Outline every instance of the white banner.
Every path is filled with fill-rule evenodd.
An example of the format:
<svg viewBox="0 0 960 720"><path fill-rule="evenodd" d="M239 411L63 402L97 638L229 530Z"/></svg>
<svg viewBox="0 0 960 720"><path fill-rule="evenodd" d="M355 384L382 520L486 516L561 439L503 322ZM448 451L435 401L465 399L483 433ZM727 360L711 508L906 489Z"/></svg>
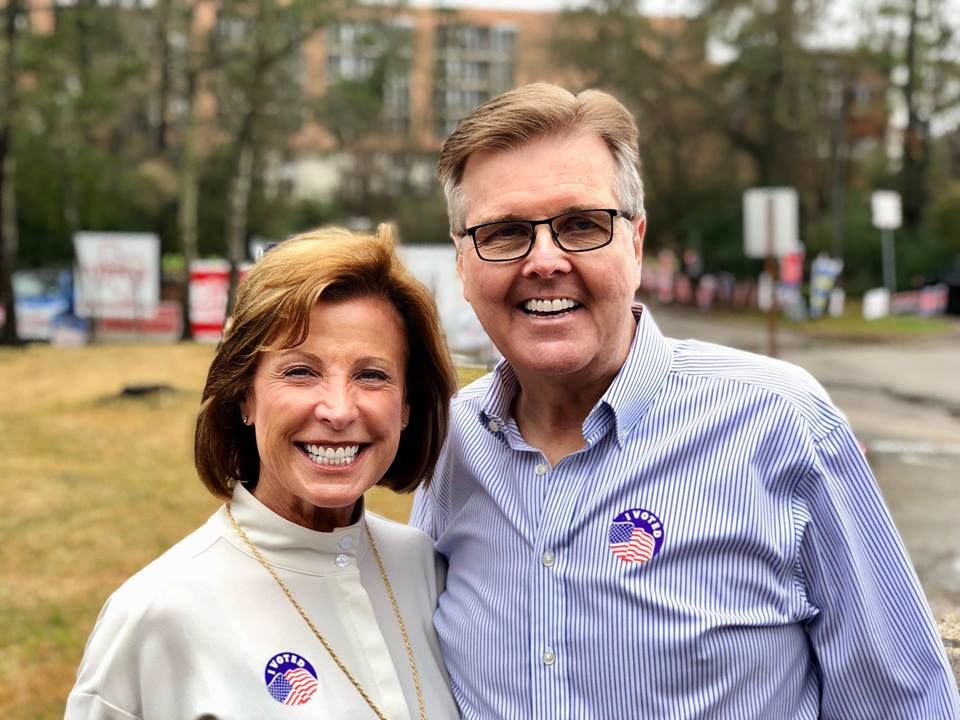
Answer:
<svg viewBox="0 0 960 720"><path fill-rule="evenodd" d="M158 235L146 233L93 232L78 232L73 238L77 262L75 277L75 314L81 317L112 318L142 318L155 315L159 301L160 279L160 241Z"/></svg>

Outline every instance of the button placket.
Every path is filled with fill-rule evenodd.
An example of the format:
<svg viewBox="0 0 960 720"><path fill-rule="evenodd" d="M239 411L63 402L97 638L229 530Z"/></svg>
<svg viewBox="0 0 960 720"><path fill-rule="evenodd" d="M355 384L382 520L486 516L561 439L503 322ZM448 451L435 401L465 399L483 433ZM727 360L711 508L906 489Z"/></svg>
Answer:
<svg viewBox="0 0 960 720"><path fill-rule="evenodd" d="M568 681L565 664L559 661L563 650L564 629L568 620L567 601L559 556L568 541L568 523L559 521L557 512L569 512L567 485L576 466L565 459L552 468L543 455L536 456L526 472L531 472L531 487L538 490L542 499L536 535L532 538L535 550L530 560L537 565L532 573L530 659L533 675L533 693L541 701L535 701L535 717L548 717L553 703L547 700L564 694L564 683Z"/></svg>

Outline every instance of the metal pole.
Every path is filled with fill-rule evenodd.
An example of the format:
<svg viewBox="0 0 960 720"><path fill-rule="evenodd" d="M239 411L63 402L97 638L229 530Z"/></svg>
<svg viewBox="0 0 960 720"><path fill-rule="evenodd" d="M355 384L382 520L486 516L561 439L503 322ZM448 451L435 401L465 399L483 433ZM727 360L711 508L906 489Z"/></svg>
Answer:
<svg viewBox="0 0 960 720"><path fill-rule="evenodd" d="M884 285L891 294L896 293L896 262L895 255L894 234L892 230L885 228L882 232L882 253Z"/></svg>
<svg viewBox="0 0 960 720"><path fill-rule="evenodd" d="M775 208L773 196L768 196L766 206L767 255L765 263L765 270L771 282L771 295L767 319L767 353L769 357L777 357L776 328L778 309L777 286L777 275L776 260L774 254Z"/></svg>

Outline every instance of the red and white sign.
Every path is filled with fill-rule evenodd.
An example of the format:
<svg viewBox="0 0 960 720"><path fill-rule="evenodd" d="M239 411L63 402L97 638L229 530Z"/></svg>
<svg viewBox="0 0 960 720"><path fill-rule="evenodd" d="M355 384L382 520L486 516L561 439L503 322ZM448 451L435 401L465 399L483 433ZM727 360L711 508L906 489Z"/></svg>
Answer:
<svg viewBox="0 0 960 720"><path fill-rule="evenodd" d="M190 304L189 313L192 335L195 340L203 342L220 342L226 315L229 285L230 264L227 260L196 260L190 266L190 286L189 290ZM239 267L240 280L245 276L251 264L244 264Z"/></svg>
<svg viewBox="0 0 960 720"><path fill-rule="evenodd" d="M149 316L140 318L102 318L95 321L95 334L99 341L126 341L177 342L182 336L182 318L181 303L177 301L163 301L158 304L156 312Z"/></svg>

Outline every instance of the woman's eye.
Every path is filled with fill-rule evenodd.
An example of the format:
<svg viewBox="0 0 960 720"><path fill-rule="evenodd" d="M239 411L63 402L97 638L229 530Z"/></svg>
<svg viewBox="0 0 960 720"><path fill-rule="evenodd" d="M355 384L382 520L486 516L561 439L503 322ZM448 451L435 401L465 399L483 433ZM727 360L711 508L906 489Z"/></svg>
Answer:
<svg viewBox="0 0 960 720"><path fill-rule="evenodd" d="M310 377L316 375L311 368L303 366L296 366L285 369L282 374L285 378L299 378Z"/></svg>
<svg viewBox="0 0 960 720"><path fill-rule="evenodd" d="M388 374L383 371L374 369L367 369L361 371L358 375L361 380L370 381L385 381L389 379Z"/></svg>

